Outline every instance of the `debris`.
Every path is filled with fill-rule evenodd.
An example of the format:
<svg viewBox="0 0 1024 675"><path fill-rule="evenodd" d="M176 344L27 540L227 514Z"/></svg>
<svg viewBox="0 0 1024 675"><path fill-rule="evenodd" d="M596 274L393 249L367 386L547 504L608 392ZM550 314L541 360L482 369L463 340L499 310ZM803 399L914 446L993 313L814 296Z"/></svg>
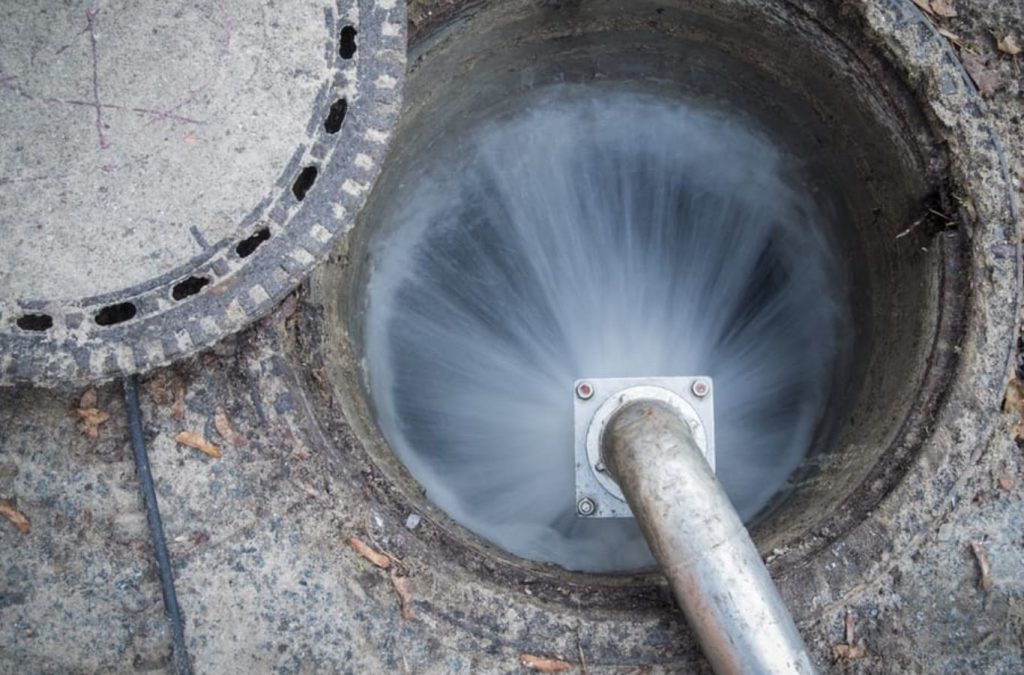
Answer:
<svg viewBox="0 0 1024 675"><path fill-rule="evenodd" d="M990 57L985 55L981 55L969 53L964 53L962 57L963 65L980 92L984 96L992 96L1002 83L999 74L994 70L987 67Z"/></svg>
<svg viewBox="0 0 1024 675"><path fill-rule="evenodd" d="M1014 35L1007 35L997 41L997 47L1000 51L1009 55L1014 56L1021 53L1022 49Z"/></svg>
<svg viewBox="0 0 1024 675"><path fill-rule="evenodd" d="M216 459L221 457L221 451L217 446L211 443L203 436L197 432L189 431L181 431L175 437L175 442L197 450L211 457Z"/></svg>
<svg viewBox="0 0 1024 675"><path fill-rule="evenodd" d="M286 321L293 317L298 307L298 298L296 294L292 293L286 297L284 301L281 303L280 310L282 318Z"/></svg>
<svg viewBox="0 0 1024 675"><path fill-rule="evenodd" d="M79 402L79 407L75 410L81 421L79 427L82 432L88 437L94 439L98 438L98 426L110 419L110 414L102 410L98 406L98 396L95 388L89 388L82 395Z"/></svg>
<svg viewBox="0 0 1024 675"><path fill-rule="evenodd" d="M82 395L80 399L79 408L96 408L98 405L98 394L96 388L88 388Z"/></svg>
<svg viewBox="0 0 1024 675"><path fill-rule="evenodd" d="M1011 412L1017 412L1019 418L1013 429L1014 439L1024 439L1024 390L1017 381L1014 379L1009 382L1006 393L1003 406L1004 411Z"/></svg>
<svg viewBox="0 0 1024 675"><path fill-rule="evenodd" d="M245 444L245 439L235 431L226 412L223 408L219 407L215 409L214 420L214 425L219 435L225 440L237 447Z"/></svg>
<svg viewBox="0 0 1024 675"><path fill-rule="evenodd" d="M945 18L957 17L957 13L953 5L952 0L930 0L931 10L934 15Z"/></svg>
<svg viewBox="0 0 1024 675"><path fill-rule="evenodd" d="M854 660L866 657L867 651L862 641L858 643L855 637L855 629L853 613L848 610L844 618L845 634L845 643L834 645L832 650L834 658L838 661L848 662Z"/></svg>
<svg viewBox="0 0 1024 675"><path fill-rule="evenodd" d="M169 391L169 383L165 374L162 372L156 375L150 380L149 387L150 395L154 403L161 405L165 405L171 401L171 395Z"/></svg>
<svg viewBox="0 0 1024 675"><path fill-rule="evenodd" d="M356 537L349 537L348 542L349 546L359 555L379 568L386 569L391 566L391 557L374 549Z"/></svg>
<svg viewBox="0 0 1024 675"><path fill-rule="evenodd" d="M186 411L185 404L185 399L186 391L184 383L179 379L175 379L172 383L173 396L174 396L171 412L172 418L178 421L184 421Z"/></svg>
<svg viewBox="0 0 1024 675"><path fill-rule="evenodd" d="M923 11L928 14L932 14L933 12L931 5L930 0L913 0L914 4Z"/></svg>
<svg viewBox="0 0 1024 675"><path fill-rule="evenodd" d="M581 675L587 675L587 669L585 657L580 639L579 631L577 627L576 636L576 643Z"/></svg>
<svg viewBox="0 0 1024 675"><path fill-rule="evenodd" d="M994 584L994 580L991 573L987 550L979 541L971 541L970 544L971 549L977 560L981 576L978 583L978 587L986 593L990 592Z"/></svg>
<svg viewBox="0 0 1024 675"><path fill-rule="evenodd" d="M998 485L1003 491L1009 492L1013 490L1014 482L1012 475L1004 469L998 473L997 480Z"/></svg>
<svg viewBox="0 0 1024 675"><path fill-rule="evenodd" d="M916 229L927 217L927 214L919 218L913 222L910 226L896 235L895 239L900 239L908 235Z"/></svg>
<svg viewBox="0 0 1024 675"><path fill-rule="evenodd" d="M962 38L958 35L946 29L939 27L938 31L942 36L947 38L952 43L959 47L963 47L964 45Z"/></svg>
<svg viewBox="0 0 1024 675"><path fill-rule="evenodd" d="M31 531L31 525L26 516L16 509L11 503L4 499L0 499L0 515L2 515L13 524L20 533L27 534Z"/></svg>
<svg viewBox="0 0 1024 675"><path fill-rule="evenodd" d="M402 619L408 621L415 619L415 615L409 579L406 575L400 575L397 569L393 568L389 572L389 577L394 588L399 597Z"/></svg>
<svg viewBox="0 0 1024 675"><path fill-rule="evenodd" d="M947 18L956 17L957 13L952 3L952 0L913 0L914 4L929 16Z"/></svg>
<svg viewBox="0 0 1024 675"><path fill-rule="evenodd" d="M519 660L522 665L537 672L546 673L564 672L569 670L573 667L569 662L558 659L546 658L528 654L521 654Z"/></svg>
<svg viewBox="0 0 1024 675"><path fill-rule="evenodd" d="M412 512L407 518L405 522L405 527L410 530L415 530L419 525L421 521L421 516Z"/></svg>

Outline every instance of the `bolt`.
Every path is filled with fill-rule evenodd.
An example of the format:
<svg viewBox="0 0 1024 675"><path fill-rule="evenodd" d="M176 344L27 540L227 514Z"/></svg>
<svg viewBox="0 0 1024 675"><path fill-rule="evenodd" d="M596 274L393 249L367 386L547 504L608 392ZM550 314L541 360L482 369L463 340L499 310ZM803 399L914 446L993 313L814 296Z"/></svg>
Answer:
<svg viewBox="0 0 1024 675"><path fill-rule="evenodd" d="M578 514L582 516L589 516L594 514L596 510L596 504L590 497L584 497L578 501L577 506Z"/></svg>
<svg viewBox="0 0 1024 675"><path fill-rule="evenodd" d="M581 382L576 386L575 390L577 397L582 400L589 400L594 395L594 388L589 382Z"/></svg>
<svg viewBox="0 0 1024 675"><path fill-rule="evenodd" d="M602 473L606 471L606 467L603 461L598 461L595 465L594 467L597 472L602 472Z"/></svg>
<svg viewBox="0 0 1024 675"><path fill-rule="evenodd" d="M710 391L710 385L706 380L698 379L693 382L691 388L692 393L698 398L704 398Z"/></svg>

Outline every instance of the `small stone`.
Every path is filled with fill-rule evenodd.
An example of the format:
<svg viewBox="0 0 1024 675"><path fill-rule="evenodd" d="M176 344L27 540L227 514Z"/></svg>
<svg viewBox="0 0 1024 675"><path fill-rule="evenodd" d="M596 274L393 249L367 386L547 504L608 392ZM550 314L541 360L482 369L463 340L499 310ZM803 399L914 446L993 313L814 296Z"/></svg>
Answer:
<svg viewBox="0 0 1024 675"><path fill-rule="evenodd" d="M405 527L410 530L414 530L418 527L421 522L421 518L418 514L412 513L407 518L405 522Z"/></svg>

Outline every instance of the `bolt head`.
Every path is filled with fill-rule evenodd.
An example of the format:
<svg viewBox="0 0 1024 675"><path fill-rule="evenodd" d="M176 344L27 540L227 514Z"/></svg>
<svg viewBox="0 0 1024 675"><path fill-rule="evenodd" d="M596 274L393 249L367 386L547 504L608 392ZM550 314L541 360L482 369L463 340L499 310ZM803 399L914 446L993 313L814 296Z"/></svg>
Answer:
<svg viewBox="0 0 1024 675"><path fill-rule="evenodd" d="M703 398L710 393L710 383L703 379L699 379L692 382L691 389L692 393L698 398Z"/></svg>
<svg viewBox="0 0 1024 675"><path fill-rule="evenodd" d="M576 385L575 391L578 398L582 400L588 400L594 396L594 386L588 382L581 382Z"/></svg>
<svg viewBox="0 0 1024 675"><path fill-rule="evenodd" d="M577 511L580 516L589 516L594 514L596 510L596 503L590 497L584 497L577 502Z"/></svg>

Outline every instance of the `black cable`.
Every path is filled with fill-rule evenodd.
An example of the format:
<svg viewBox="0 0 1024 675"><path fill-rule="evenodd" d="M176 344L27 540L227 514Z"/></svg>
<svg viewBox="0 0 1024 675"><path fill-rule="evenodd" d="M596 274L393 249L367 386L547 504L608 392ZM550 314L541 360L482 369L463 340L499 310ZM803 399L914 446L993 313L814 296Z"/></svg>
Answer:
<svg viewBox="0 0 1024 675"><path fill-rule="evenodd" d="M140 487L142 494L158 567L165 610L171 623L176 666L179 675L191 675L191 670L184 642L183 622L177 600L169 555L143 435L141 410L139 405L137 376L131 375L125 379L124 388L129 420L131 439Z"/></svg>

